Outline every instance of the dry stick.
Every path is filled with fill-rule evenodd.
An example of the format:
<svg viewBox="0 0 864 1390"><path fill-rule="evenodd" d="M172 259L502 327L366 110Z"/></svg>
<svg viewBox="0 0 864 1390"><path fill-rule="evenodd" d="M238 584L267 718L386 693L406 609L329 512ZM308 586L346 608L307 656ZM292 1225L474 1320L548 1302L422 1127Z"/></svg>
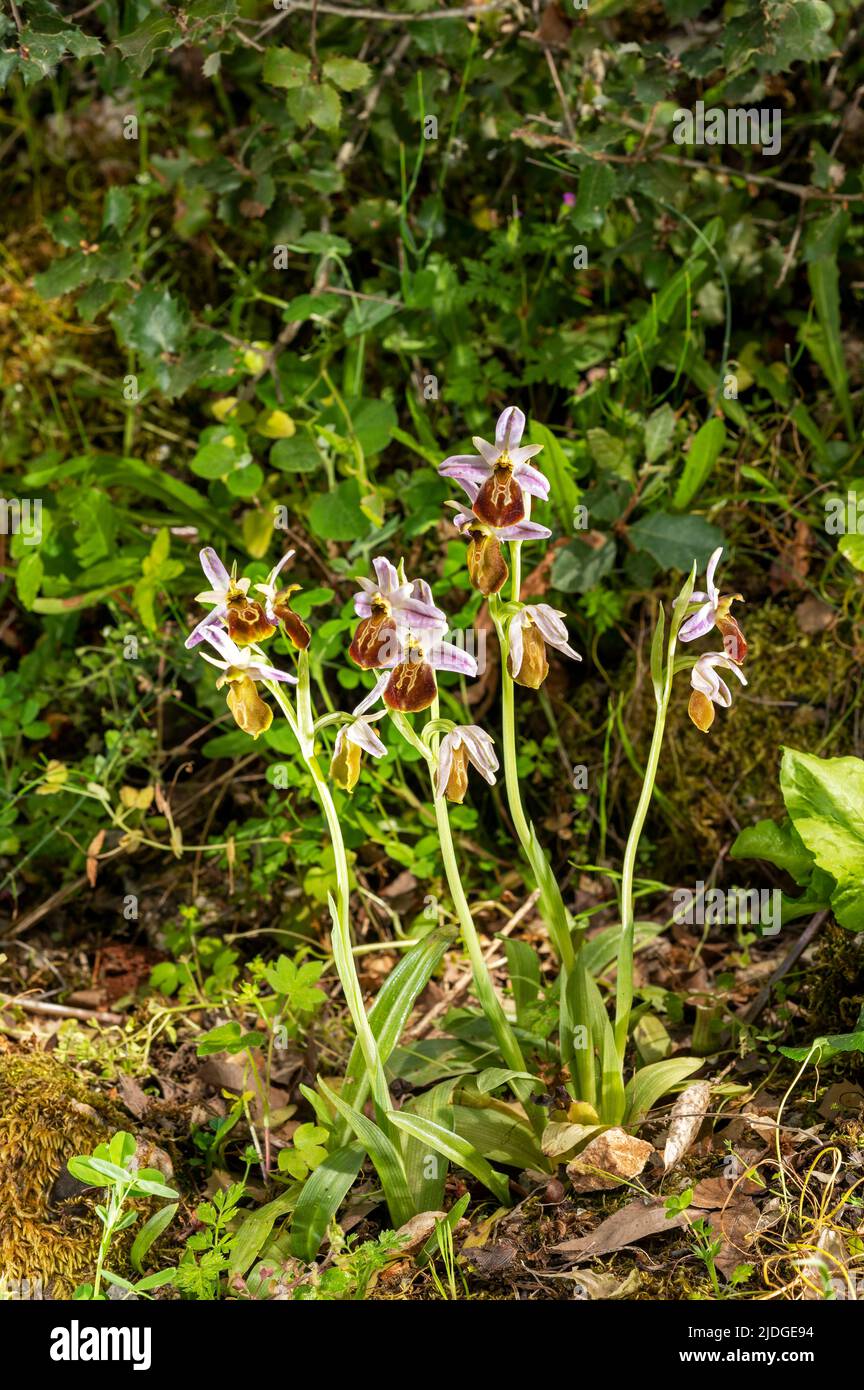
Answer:
<svg viewBox="0 0 864 1390"><path fill-rule="evenodd" d="M793 945L785 958L753 1001L739 1018L743 1023L753 1023L770 999L772 988L792 967L817 934L829 915L829 910L825 909L817 913Z"/></svg>
<svg viewBox="0 0 864 1390"><path fill-rule="evenodd" d="M636 155L614 154L608 151L602 151L602 161L632 166L656 160L681 167L738 178L750 183L772 187L792 194L804 200L826 200L844 203L864 201L864 194L843 194L790 183L770 176L743 171L727 165L663 153L662 144L645 151L645 158ZM524 125L512 131L511 138L569 149L596 159L596 155L579 144L564 137L540 132ZM638 123L619 116L620 123L641 132L645 129Z"/></svg>
<svg viewBox="0 0 864 1390"><path fill-rule="evenodd" d="M2 939L14 938L22 934L74 894L88 882L85 874L56 891L50 898L27 914L16 924L12 926Z"/></svg>
<svg viewBox="0 0 864 1390"><path fill-rule="evenodd" d="M404 13L322 3L317 0L284 0L284 6L279 15L266 21L259 30L260 35L267 33L278 25L283 18L298 10L302 11L317 8L319 12L346 17L394 23L410 23L465 18L472 19L485 13L510 8L510 0L493 0L489 3L463 8L454 8L422 13Z"/></svg>
<svg viewBox="0 0 864 1390"><path fill-rule="evenodd" d="M561 106L565 125L570 139L575 141L576 133L569 106L551 50L548 46L543 50Z"/></svg>
<svg viewBox="0 0 864 1390"><path fill-rule="evenodd" d="M27 999L2 996L0 1008L15 1007L34 1014L50 1017L68 1018L111 1025L118 1025L124 1022L123 1016L112 1012L103 1012Z"/></svg>

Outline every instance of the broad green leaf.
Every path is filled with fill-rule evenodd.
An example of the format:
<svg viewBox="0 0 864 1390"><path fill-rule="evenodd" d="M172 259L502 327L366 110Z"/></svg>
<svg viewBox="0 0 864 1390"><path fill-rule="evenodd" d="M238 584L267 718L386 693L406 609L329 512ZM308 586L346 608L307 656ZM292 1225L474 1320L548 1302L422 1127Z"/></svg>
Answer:
<svg viewBox="0 0 864 1390"><path fill-rule="evenodd" d="M764 819L740 832L733 844L730 853L733 859L761 859L787 871L796 882L803 887L810 879L814 865L814 859L792 823L787 821L780 825L769 819Z"/></svg>
<svg viewBox="0 0 864 1390"><path fill-rule="evenodd" d="M694 515L675 515L659 511L644 516L629 528L629 538L638 550L645 550L664 568L688 572L695 559L699 571L704 568L713 550L724 542L723 534L717 527Z"/></svg>
<svg viewBox="0 0 864 1390"><path fill-rule="evenodd" d="M448 1168L448 1164L441 1154L430 1154L428 1144L406 1134L401 1137L407 1179L416 1211L438 1210L442 1207ZM409 1100L403 1107L402 1113L408 1113L437 1124L447 1131L454 1131L454 1113L451 1100L456 1078L441 1082Z"/></svg>
<svg viewBox="0 0 864 1390"><path fill-rule="evenodd" d="M326 60L323 69L324 77L344 91L352 91L363 87L371 80L372 70L367 63L348 57L338 56Z"/></svg>
<svg viewBox="0 0 864 1390"><path fill-rule="evenodd" d="M582 170L579 181L576 203L573 208L572 219L574 227L581 232L593 231L602 227L606 219L606 210L616 190L616 176L614 171L608 164L595 162L588 165Z"/></svg>
<svg viewBox="0 0 864 1390"><path fill-rule="evenodd" d="M365 1147L379 1176L391 1219L399 1227L415 1213L402 1156L386 1133L363 1113L350 1106L319 1077L318 1086L323 1095L348 1122L359 1140ZM393 1121L396 1112L388 1112L385 1119Z"/></svg>
<svg viewBox="0 0 864 1390"><path fill-rule="evenodd" d="M263 81L271 85L287 89L295 89L303 86L310 81L311 63L309 57L284 47L268 47L265 53L262 75Z"/></svg>
<svg viewBox="0 0 864 1390"><path fill-rule="evenodd" d="M150 1248L171 1222L178 1209L178 1203L172 1203L162 1208L151 1216L135 1237L130 1253L130 1260L134 1269L139 1273L143 1273L143 1260Z"/></svg>
<svg viewBox="0 0 864 1390"><path fill-rule="evenodd" d="M299 1207L309 1188L315 1183L321 1170L319 1169L308 1180L302 1189L298 1183L272 1201L244 1215L242 1222L233 1239L230 1251L228 1267L229 1273L245 1274L267 1241L277 1219ZM348 1180L345 1191L356 1175L363 1157L362 1147L356 1146L359 1150L358 1163ZM308 1258L312 1259L317 1250L317 1245ZM292 1225L292 1238L295 1229ZM329 1217L325 1221L325 1228Z"/></svg>
<svg viewBox="0 0 864 1390"><path fill-rule="evenodd" d="M323 1162L308 1178L304 1184L293 1217L290 1241L291 1254L310 1263L315 1258L331 1219L335 1215L360 1171L367 1151L362 1143L352 1142L329 1153Z"/></svg>
<svg viewBox="0 0 864 1390"><path fill-rule="evenodd" d="M508 1180L485 1160L470 1143L433 1122L402 1112L392 1112L388 1116L394 1126L416 1139L426 1143L453 1163L465 1169L481 1182L505 1205L511 1204Z"/></svg>
<svg viewBox="0 0 864 1390"><path fill-rule="evenodd" d="M370 524L361 507L360 489L357 480L352 478L341 482L330 492L322 493L314 499L309 512L309 523L313 533L320 539L340 541L349 541L361 539L368 533Z"/></svg>
<svg viewBox="0 0 864 1390"><path fill-rule="evenodd" d="M454 1126L458 1135L469 1143L486 1159L518 1168L532 1168L542 1173L550 1168L537 1137L527 1126L514 1117L496 1108L457 1104L454 1108Z"/></svg>
<svg viewBox="0 0 864 1390"><path fill-rule="evenodd" d="M637 1071L625 1088L625 1119L628 1124L633 1124L649 1113L654 1104L667 1092L698 1070L705 1063L703 1058L681 1057L668 1059L648 1065Z"/></svg>
<svg viewBox="0 0 864 1390"><path fill-rule="evenodd" d="M837 880L837 886L831 898L831 904L839 923L853 931L864 931L864 760L855 757L821 758L787 747L783 753L780 782L786 807L805 846L812 854L818 866Z"/></svg>

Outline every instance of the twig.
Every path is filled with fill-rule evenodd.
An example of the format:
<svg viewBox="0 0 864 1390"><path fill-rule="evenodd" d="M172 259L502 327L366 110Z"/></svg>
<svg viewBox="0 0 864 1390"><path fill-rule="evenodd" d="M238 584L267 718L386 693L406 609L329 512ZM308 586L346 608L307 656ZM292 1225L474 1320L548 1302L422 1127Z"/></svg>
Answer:
<svg viewBox="0 0 864 1390"><path fill-rule="evenodd" d="M772 988L792 967L819 931L829 915L829 910L825 909L817 913L793 945L787 955L770 977L767 983L739 1018L746 1023L753 1023L770 999Z"/></svg>
<svg viewBox="0 0 864 1390"><path fill-rule="evenodd" d="M118 1025L124 1022L123 1016L112 1012L103 1012L35 1000L2 996L1 1008L16 1007L33 1014L49 1017L71 1018L89 1022L96 1022L107 1025Z"/></svg>
<svg viewBox="0 0 864 1390"><path fill-rule="evenodd" d="M544 48L544 53L561 106L565 125L570 139L575 140L576 132L569 106L551 50L548 46Z"/></svg>
<svg viewBox="0 0 864 1390"><path fill-rule="evenodd" d="M412 23L455 19L460 18L472 19L486 13L509 8L510 0L494 0L482 5L445 9L420 13L410 13L362 8L328 3L324 0L287 0L279 14L262 25L260 32L263 36L279 24L281 20L296 11L306 11L317 8L319 12L343 17L395 23Z"/></svg>

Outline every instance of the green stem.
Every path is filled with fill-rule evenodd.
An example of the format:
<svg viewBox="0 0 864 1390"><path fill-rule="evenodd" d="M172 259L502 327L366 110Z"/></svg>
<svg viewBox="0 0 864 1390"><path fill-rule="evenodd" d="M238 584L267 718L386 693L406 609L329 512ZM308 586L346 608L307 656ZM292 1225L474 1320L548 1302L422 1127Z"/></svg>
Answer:
<svg viewBox="0 0 864 1390"><path fill-rule="evenodd" d="M635 932L634 901L634 887L636 860L642 831L653 794L662 746L674 672L674 654L676 635L674 629L670 639L665 680L657 702L657 714L640 796L625 848L621 887L621 934L619 946L616 980L615 1040L619 1061L623 1065L633 999L633 963Z"/></svg>
<svg viewBox="0 0 864 1390"><path fill-rule="evenodd" d="M297 739L303 760L310 774L327 823L334 855L337 887L333 927L337 937L334 950L334 960L364 1060L376 1106L381 1116L393 1108L376 1041L367 1017L354 958L349 916L350 878L347 857L338 814L329 786L314 753L314 722L309 695L308 654L302 652L298 664L298 707L296 716L277 683L263 682L279 705Z"/></svg>
<svg viewBox="0 0 864 1390"><path fill-rule="evenodd" d="M459 922L463 942L470 961L475 991L506 1064L515 1071L527 1071L521 1049L495 990L462 882L450 825L446 797L434 797L439 737L437 733L429 740L430 747L416 735L408 720L396 713L393 719L402 734L424 757L429 768L437 827L447 882ZM528 1101L526 1087L516 1082L513 1088L524 1107L530 1122L538 1133L543 1129L543 1115ZM439 704L437 696L430 710L430 721L439 720Z"/></svg>

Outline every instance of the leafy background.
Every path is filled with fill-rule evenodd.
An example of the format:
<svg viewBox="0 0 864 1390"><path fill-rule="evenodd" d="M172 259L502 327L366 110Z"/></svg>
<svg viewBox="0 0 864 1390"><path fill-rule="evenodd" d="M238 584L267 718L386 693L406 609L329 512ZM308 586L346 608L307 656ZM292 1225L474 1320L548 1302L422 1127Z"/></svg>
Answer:
<svg viewBox="0 0 864 1390"><path fill-rule="evenodd" d="M282 11L253 0L201 0L174 9L140 0L83 6L21 0L1 16L4 280L0 309L4 496L43 499L42 543L4 536L0 866L4 907L20 923L52 897L47 921L75 933L124 931L123 902L133 893L151 938L175 908L315 939L333 874L287 732L275 728L255 747L232 725L203 665L181 645L201 582L196 550L208 542L260 580L287 544L297 549L298 610L315 629L314 672L321 700L337 708L357 700L364 679L345 661L353 577L378 553L403 553L463 629L483 624L435 468L512 401L527 411L554 488L535 514L555 532L547 554L528 554L527 592L562 609L586 659L579 669L555 666L546 692L525 700L522 770L529 803L573 892L592 893L577 866L611 862L620 846L644 754L648 704L645 638L658 601L721 542L728 585L745 593L752 682L704 741L678 710L642 868L675 883L711 868L740 827L783 809L777 778L783 741L812 754L860 754L861 538L825 532L825 498L864 490L861 451L862 54L858 15L846 0L555 4L488 3L447 17L434 2L391 5L359 21L347 3ZM341 811L362 897L361 936L410 920L440 888L437 836L404 748L373 769ZM774 159L750 148L678 146L672 137L674 110L700 101L780 110L783 148ZM478 792L453 816L480 893L518 882L498 792ZM494 708L495 667L468 693L478 723ZM588 791L573 788L573 764L589 767Z"/></svg>

